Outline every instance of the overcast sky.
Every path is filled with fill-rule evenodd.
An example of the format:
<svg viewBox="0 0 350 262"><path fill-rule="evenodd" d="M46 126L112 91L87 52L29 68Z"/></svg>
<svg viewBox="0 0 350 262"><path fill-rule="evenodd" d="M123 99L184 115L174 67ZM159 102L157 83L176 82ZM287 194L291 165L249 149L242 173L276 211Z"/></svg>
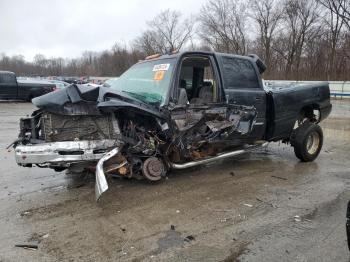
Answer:
<svg viewBox="0 0 350 262"><path fill-rule="evenodd" d="M115 42L123 42L127 44L141 33L146 27L146 21L150 20L160 12L168 8L179 11L185 16L197 13L200 7L205 2L201 0L109 0L14 0L8 1L0 0L0 52L8 55L23 54L26 60L31 61L34 55L39 53L49 57L56 57L71 58L80 56L84 50L99 51L111 48Z"/></svg>

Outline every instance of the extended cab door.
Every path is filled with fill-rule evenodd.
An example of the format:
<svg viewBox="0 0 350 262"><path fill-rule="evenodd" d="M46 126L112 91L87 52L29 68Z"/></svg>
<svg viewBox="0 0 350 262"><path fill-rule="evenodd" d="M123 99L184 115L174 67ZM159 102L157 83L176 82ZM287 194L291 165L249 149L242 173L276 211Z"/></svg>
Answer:
<svg viewBox="0 0 350 262"><path fill-rule="evenodd" d="M0 72L0 99L17 99L17 94L18 90L17 86L17 82L15 74L11 72Z"/></svg>
<svg viewBox="0 0 350 262"><path fill-rule="evenodd" d="M266 93L263 87L261 79L257 68L253 61L247 57L228 55L223 54L218 56L221 71L220 69L225 94L230 103L239 105L254 106L257 111L257 119L252 131L249 136L255 139L263 139L265 134L266 124Z"/></svg>

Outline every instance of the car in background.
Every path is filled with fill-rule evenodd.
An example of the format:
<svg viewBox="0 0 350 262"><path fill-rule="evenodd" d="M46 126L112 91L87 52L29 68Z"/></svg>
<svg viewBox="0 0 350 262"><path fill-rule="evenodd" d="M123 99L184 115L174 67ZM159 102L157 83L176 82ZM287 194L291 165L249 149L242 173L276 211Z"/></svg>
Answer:
<svg viewBox="0 0 350 262"><path fill-rule="evenodd" d="M69 83L63 81L57 80L48 80L49 82L55 84L57 89L58 90L62 89L70 85Z"/></svg>
<svg viewBox="0 0 350 262"><path fill-rule="evenodd" d="M0 100L18 100L31 101L31 99L48 93L56 90L56 85L48 81L43 80L31 79L17 79L15 73L7 71L0 71Z"/></svg>
<svg viewBox="0 0 350 262"><path fill-rule="evenodd" d="M89 83L86 80L78 78L79 77L63 77L61 80L70 84L84 84Z"/></svg>

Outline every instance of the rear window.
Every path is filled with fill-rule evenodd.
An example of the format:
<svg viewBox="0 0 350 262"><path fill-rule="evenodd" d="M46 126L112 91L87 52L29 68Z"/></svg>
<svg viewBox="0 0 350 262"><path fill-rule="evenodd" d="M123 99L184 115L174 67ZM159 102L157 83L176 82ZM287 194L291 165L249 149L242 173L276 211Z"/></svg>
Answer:
<svg viewBox="0 0 350 262"><path fill-rule="evenodd" d="M0 74L0 83L14 83L16 82L16 78L14 74L2 73L4 74Z"/></svg>
<svg viewBox="0 0 350 262"><path fill-rule="evenodd" d="M257 75L252 63L248 60L232 57L222 57L223 72L223 76L224 84L225 89L232 89L253 88L260 88Z"/></svg>

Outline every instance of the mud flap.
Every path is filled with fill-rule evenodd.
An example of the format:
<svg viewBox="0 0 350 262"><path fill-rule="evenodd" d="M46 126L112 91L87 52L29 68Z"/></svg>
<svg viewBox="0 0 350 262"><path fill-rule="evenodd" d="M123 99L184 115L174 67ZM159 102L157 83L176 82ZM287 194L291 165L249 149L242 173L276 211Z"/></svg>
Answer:
<svg viewBox="0 0 350 262"><path fill-rule="evenodd" d="M105 154L98 162L96 168L96 176L95 193L96 201L98 201L101 196L104 192L108 190L108 186L106 178L104 172L103 166L104 162L105 162L117 154L118 154L119 150L118 146L117 148L114 149Z"/></svg>

